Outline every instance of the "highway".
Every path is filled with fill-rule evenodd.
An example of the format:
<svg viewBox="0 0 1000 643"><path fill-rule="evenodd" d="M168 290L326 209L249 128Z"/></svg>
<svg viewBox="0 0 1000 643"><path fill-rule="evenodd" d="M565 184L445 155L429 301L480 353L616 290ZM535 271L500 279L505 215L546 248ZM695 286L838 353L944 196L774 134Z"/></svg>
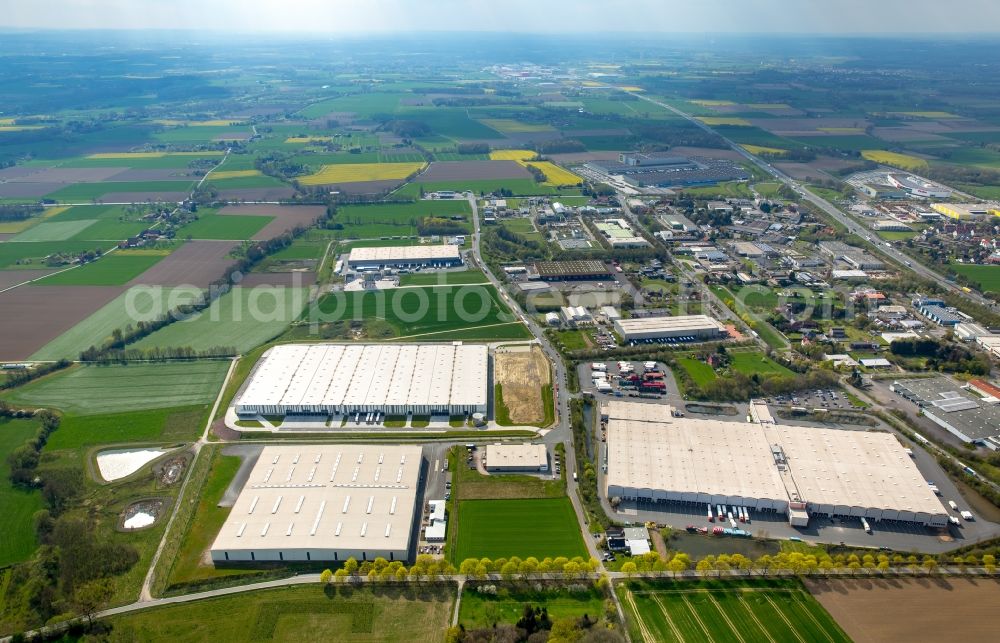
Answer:
<svg viewBox="0 0 1000 643"><path fill-rule="evenodd" d="M857 221L828 201L810 190L805 186L764 160L752 154L738 144L723 136L706 124L671 105L637 93L628 92L641 99L660 106L685 119L705 131L719 137L733 150L762 170L792 189L806 201L818 208L845 227L878 253L924 278L937 283L943 288L991 310L996 310L999 305L974 291L966 292L923 264L912 260L909 256L876 236L873 232L862 227Z"/></svg>

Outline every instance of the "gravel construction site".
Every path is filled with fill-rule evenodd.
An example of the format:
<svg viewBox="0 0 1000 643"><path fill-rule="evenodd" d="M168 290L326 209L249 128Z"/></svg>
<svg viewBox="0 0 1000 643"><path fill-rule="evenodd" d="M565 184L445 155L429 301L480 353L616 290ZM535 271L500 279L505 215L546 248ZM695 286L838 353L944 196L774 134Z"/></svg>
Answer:
<svg viewBox="0 0 1000 643"><path fill-rule="evenodd" d="M503 401L508 410L511 422L517 424L536 424L544 419L545 413L542 389L551 383L551 369L540 348L540 346L510 346L497 349L494 358L494 366L495 380L502 388Z"/></svg>

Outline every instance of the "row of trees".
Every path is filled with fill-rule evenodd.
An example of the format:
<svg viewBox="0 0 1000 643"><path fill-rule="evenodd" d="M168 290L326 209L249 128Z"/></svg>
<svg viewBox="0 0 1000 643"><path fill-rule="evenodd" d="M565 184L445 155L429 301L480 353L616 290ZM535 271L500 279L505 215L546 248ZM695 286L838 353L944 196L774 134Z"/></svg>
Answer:
<svg viewBox="0 0 1000 643"><path fill-rule="evenodd" d="M341 582L363 578L373 582L436 580L441 577L459 574L476 579L484 579L496 573L506 580L522 579L539 574L545 575L549 574L583 578L596 572L600 566L599 560L592 558L585 560L581 557L547 557L540 560L534 557L522 558L518 557L490 559L486 558L472 558L463 560L457 569L447 561L421 553L409 569L400 561L389 561L381 557L368 561L359 562L352 557L346 560L343 566L334 571L327 569L322 572L320 578L322 583Z"/></svg>

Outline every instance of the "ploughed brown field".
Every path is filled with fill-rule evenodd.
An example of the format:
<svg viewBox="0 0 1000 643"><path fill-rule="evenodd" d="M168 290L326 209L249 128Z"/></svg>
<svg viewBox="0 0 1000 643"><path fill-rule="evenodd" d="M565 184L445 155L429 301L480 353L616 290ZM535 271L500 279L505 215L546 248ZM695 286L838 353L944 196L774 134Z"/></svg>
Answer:
<svg viewBox="0 0 1000 643"><path fill-rule="evenodd" d="M191 285L203 288L222 276L226 269L236 261L227 255L238 243L233 241L219 241L199 240L186 242L179 248L134 279L129 285L149 285L170 286Z"/></svg>
<svg viewBox="0 0 1000 643"><path fill-rule="evenodd" d="M29 285L12 289L0 294L0 331L0 361L14 361L26 359L54 339L102 307L124 291L124 286L41 286Z"/></svg>
<svg viewBox="0 0 1000 643"><path fill-rule="evenodd" d="M994 615L1000 603L1000 579L938 577L911 579L860 579L806 580L806 586L851 638L857 643L950 640L988 641L997 639L997 628Z"/></svg>
<svg viewBox="0 0 1000 643"><path fill-rule="evenodd" d="M267 216L274 217L274 220L269 223L255 235L253 239L262 240L271 239L298 226L308 227L317 219L325 214L326 210L325 206L316 206L272 205L254 204L251 205L227 206L218 211L220 215L234 215Z"/></svg>
<svg viewBox="0 0 1000 643"><path fill-rule="evenodd" d="M515 161L501 160L492 160L488 161L453 161L433 162L415 181L419 183L468 180L507 179L531 178L531 174L522 166Z"/></svg>
<svg viewBox="0 0 1000 643"><path fill-rule="evenodd" d="M274 187L254 188L245 188L219 189L219 198L230 201L275 201L285 199L290 199L295 193L294 187L286 186L272 186Z"/></svg>
<svg viewBox="0 0 1000 643"><path fill-rule="evenodd" d="M30 269L28 270L0 270L0 290L4 290L12 286L36 279L53 272L53 270L39 269ZM0 234L0 241L3 241L4 235Z"/></svg>

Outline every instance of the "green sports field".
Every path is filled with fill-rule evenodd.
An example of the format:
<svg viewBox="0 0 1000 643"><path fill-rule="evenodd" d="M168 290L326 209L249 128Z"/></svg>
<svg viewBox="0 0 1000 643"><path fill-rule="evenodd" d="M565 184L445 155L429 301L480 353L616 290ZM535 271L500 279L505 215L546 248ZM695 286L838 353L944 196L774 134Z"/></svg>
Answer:
<svg viewBox="0 0 1000 643"><path fill-rule="evenodd" d="M616 590L625 611L627 624L633 641L647 643L659 642L704 643L718 642L747 643L753 641L831 643L850 642L849 638L826 611L805 589L799 581L786 579L720 580L718 581L629 581L617 585Z"/></svg>
<svg viewBox="0 0 1000 643"><path fill-rule="evenodd" d="M475 500L460 501L459 511L461 518L457 525L458 531L454 560L459 562L468 558L492 558L517 556L524 558L531 556L538 558L564 556L568 558L579 556L586 558L588 554L569 498Z"/></svg>
<svg viewBox="0 0 1000 643"><path fill-rule="evenodd" d="M236 287L213 302L209 308L189 320L179 321L157 331L134 344L134 348L145 349L171 347L190 347L196 350L202 350L218 347L234 347L241 352L249 350L279 335L298 317L308 301L308 288L274 287L263 287L249 288Z"/></svg>
<svg viewBox="0 0 1000 643"><path fill-rule="evenodd" d="M438 643L443 640L455 599L454 585L442 584L407 589L325 588L318 584L259 591L142 611L109 619L114 633L128 632L132 640L177 643L208 641L223 643L250 641L305 641L326 640L346 643L384 641L415 643Z"/></svg>
<svg viewBox="0 0 1000 643"><path fill-rule="evenodd" d="M60 285L64 286L85 285L91 286L122 285L137 277L164 258L167 254L130 254L126 251L113 253L79 267L52 275L39 281L38 285Z"/></svg>
<svg viewBox="0 0 1000 643"><path fill-rule="evenodd" d="M13 403L37 407L56 408L69 414L88 415L212 403L217 395L229 365L227 360L144 364L134 364L126 366L77 366L10 391L4 397Z"/></svg>
<svg viewBox="0 0 1000 643"><path fill-rule="evenodd" d="M9 480L10 470L6 460L10 453L34 436L39 426L39 421L32 420L0 418L0 504L3 508L3 519L0 523L0 567L25 560L32 554L37 546L32 519L32 515L43 506L41 493L37 490L28 491L14 487Z"/></svg>

